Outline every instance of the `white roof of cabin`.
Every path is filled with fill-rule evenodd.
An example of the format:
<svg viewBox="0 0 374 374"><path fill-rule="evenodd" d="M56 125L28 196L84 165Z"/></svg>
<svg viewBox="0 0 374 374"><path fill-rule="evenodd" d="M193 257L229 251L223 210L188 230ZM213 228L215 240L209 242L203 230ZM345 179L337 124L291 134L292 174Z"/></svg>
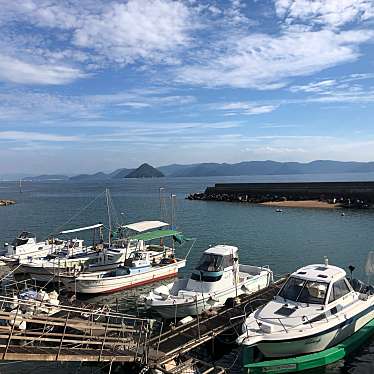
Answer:
<svg viewBox="0 0 374 374"><path fill-rule="evenodd" d="M336 266L331 265L319 264L312 264L314 265L309 265L301 268L296 271L291 275L299 278L309 280L323 282L329 282L337 280L345 277L346 273L343 269Z"/></svg>
<svg viewBox="0 0 374 374"><path fill-rule="evenodd" d="M148 230L155 229L167 226L170 224L160 221L142 221L130 224L123 226L123 227L138 232L143 232Z"/></svg>
<svg viewBox="0 0 374 374"><path fill-rule="evenodd" d="M238 248L234 246L224 245L217 245L215 246L210 248L204 251L204 253L213 254L222 255L222 256L235 254L238 250Z"/></svg>

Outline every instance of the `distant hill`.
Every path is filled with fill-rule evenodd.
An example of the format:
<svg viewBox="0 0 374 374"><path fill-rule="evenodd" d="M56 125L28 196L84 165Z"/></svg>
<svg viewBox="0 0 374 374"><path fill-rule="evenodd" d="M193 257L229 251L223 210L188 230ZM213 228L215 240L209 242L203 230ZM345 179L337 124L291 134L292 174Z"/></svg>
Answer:
<svg viewBox="0 0 374 374"><path fill-rule="evenodd" d="M125 178L128 174L134 170L135 169L120 168L122 169L118 169L113 172L109 174L110 178L118 179Z"/></svg>
<svg viewBox="0 0 374 374"><path fill-rule="evenodd" d="M323 160L312 161L308 163L290 162L278 162L269 160L267 161L250 161L233 164L221 163L205 163L194 165L184 165L181 169L174 168L174 171L168 176L179 177L219 176L259 175L278 175L301 174L325 174L369 172L374 172L374 162L346 162Z"/></svg>
<svg viewBox="0 0 374 374"><path fill-rule="evenodd" d="M183 171L190 169L200 164L184 164L186 165L180 164L170 164L172 165L161 166L157 168L160 171L166 176L173 176L178 174L182 172Z"/></svg>
<svg viewBox="0 0 374 374"><path fill-rule="evenodd" d="M144 163L136 169L131 172L127 175L126 174L125 178L155 178L164 177L164 174L155 168L150 165L146 163Z"/></svg>
<svg viewBox="0 0 374 374"><path fill-rule="evenodd" d="M22 178L22 180L27 181L43 181L62 180L68 180L69 178L69 177L65 175L53 174L51 175L41 175L37 176L27 177Z"/></svg>
<svg viewBox="0 0 374 374"><path fill-rule="evenodd" d="M102 172L97 172L99 173L91 174L80 174L69 178L69 180L74 181L84 181L95 180L93 181L100 180L106 180L110 178L110 175Z"/></svg>
<svg viewBox="0 0 374 374"><path fill-rule="evenodd" d="M162 166L156 169L148 164L143 164L138 169L120 168L110 173L98 172L94 174L82 174L71 177L64 175L41 175L33 177L26 177L22 180L40 181L63 180L79 181L102 180L130 178L136 178L159 177L165 176L172 177L190 177L223 176L258 175L280 175L303 174L328 174L351 173L363 173L374 172L374 162L346 162L326 160L318 160L307 163L293 162L281 162L266 160L268 161L246 161L234 164L222 163L178 164L174 164Z"/></svg>

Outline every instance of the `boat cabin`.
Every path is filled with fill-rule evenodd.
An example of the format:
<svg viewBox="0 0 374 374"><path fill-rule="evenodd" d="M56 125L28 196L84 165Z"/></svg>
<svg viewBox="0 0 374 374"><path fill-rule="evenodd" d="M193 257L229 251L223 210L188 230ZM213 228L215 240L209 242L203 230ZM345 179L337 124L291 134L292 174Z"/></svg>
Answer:
<svg viewBox="0 0 374 374"><path fill-rule="evenodd" d="M306 266L291 274L291 275L276 297L287 301L304 304L314 304L327 305L343 298L347 295L352 293L353 289L346 277L346 272L337 266L316 264Z"/></svg>
<svg viewBox="0 0 374 374"><path fill-rule="evenodd" d="M238 263L238 248L233 246L221 245L213 246L204 252L197 266L194 270L191 275L191 280L199 282L215 282L220 280L223 276L225 272L233 273L234 265Z"/></svg>
<svg viewBox="0 0 374 374"><path fill-rule="evenodd" d="M35 246L37 242L36 241L36 236L33 234L29 232L22 232L11 244L5 243L4 245L7 249L7 253L5 253L9 256L15 255L19 255L29 251L30 247Z"/></svg>

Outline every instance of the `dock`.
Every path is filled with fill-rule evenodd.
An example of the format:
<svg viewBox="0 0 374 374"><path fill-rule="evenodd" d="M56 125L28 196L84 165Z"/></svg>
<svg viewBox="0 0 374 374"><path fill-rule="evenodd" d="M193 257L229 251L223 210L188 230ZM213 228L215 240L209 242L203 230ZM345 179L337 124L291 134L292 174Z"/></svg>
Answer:
<svg viewBox="0 0 374 374"><path fill-rule="evenodd" d="M286 279L282 278L268 287L251 295L240 295L235 303L225 306L212 314L198 317L188 324L166 328L163 322L153 319L141 318L122 314L107 310L91 310L80 308L63 306L57 315L50 316L36 315L24 317L21 312L22 301L14 312L0 311L0 319L4 322L0 327L0 359L4 361L12 360L29 361L48 361L107 362L136 363L159 369L163 372L169 372L166 368L170 362L188 354L195 348L207 343L228 330L238 331L246 315L272 299ZM26 322L27 328L23 329L17 328L21 320ZM0 296L0 305L13 300ZM191 361L203 366L209 365L191 357ZM207 367L207 372L213 372L212 367ZM220 373L220 369L214 368L215 372ZM172 373L178 373L175 368Z"/></svg>
<svg viewBox="0 0 374 374"><path fill-rule="evenodd" d="M305 182L283 183L218 183L211 187L207 187L205 191L200 193L191 193L187 198L191 200L223 201L230 202L240 202L259 203L275 201L282 201L315 200L338 203L343 207L350 208L368 208L374 206L374 182L368 182Z"/></svg>

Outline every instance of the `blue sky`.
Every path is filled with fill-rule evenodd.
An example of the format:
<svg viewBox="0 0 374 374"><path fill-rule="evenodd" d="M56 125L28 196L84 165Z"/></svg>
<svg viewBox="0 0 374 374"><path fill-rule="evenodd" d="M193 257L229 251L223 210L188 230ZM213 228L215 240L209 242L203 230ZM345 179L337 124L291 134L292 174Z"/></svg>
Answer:
<svg viewBox="0 0 374 374"><path fill-rule="evenodd" d="M374 0L284 0L202 1L138 0L123 1L69 0L0 0L0 173L69 173L108 171L121 167L134 167L145 161L157 166L174 163L217 162L236 162L247 160L307 161L321 159L374 161Z"/></svg>

